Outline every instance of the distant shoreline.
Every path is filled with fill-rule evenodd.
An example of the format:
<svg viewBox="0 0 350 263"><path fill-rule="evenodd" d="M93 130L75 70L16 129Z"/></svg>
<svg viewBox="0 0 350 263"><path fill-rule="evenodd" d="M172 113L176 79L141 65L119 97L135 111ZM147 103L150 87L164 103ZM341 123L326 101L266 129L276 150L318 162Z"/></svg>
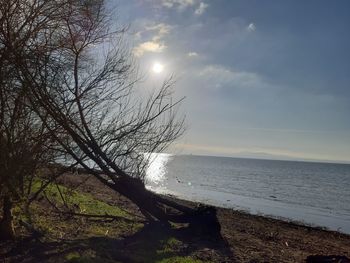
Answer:
<svg viewBox="0 0 350 263"><path fill-rule="evenodd" d="M281 158L273 156L266 157L236 156L219 155L203 154L191 154L183 153L185 154L171 153L163 153L166 154L178 156L192 156L196 157L197 156L202 157L223 158L244 159L252 160L271 161L292 162L312 163L321 164L327 164L346 165L350 165L350 161L345 160L341 160L313 159L300 158L284 157L286 158L281 157Z"/></svg>

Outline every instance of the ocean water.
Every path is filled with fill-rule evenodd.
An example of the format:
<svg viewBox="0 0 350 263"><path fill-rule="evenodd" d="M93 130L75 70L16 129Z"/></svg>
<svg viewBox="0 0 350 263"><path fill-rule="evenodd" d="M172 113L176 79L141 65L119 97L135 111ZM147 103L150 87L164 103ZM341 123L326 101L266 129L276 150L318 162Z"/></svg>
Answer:
<svg viewBox="0 0 350 263"><path fill-rule="evenodd" d="M147 171L146 184L148 188L158 193L171 194L184 199L201 202L222 207L232 208L246 211L253 214L260 214L304 223L309 225L325 227L329 229L350 234L350 164L337 164L287 161L265 160L219 157L184 155L154 154L154 159Z"/></svg>

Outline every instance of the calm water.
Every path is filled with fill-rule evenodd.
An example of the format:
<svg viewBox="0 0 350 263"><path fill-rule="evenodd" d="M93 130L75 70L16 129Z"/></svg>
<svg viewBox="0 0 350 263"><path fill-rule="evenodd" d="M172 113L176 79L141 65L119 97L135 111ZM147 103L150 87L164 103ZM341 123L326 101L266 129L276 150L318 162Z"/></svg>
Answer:
<svg viewBox="0 0 350 263"><path fill-rule="evenodd" d="M175 156L167 154L154 155L155 159L147 171L147 186L155 192L172 194L181 198L196 201L200 201L208 204L245 210L254 214L260 214L300 221L307 224L325 227L342 232L350 233L350 165L344 164L334 164L302 162L248 159L199 156Z"/></svg>

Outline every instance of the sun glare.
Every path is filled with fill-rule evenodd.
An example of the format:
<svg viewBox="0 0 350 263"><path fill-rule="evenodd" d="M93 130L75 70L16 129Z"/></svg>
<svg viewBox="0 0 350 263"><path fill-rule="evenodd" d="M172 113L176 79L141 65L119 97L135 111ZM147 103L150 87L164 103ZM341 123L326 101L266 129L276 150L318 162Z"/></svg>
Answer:
<svg viewBox="0 0 350 263"><path fill-rule="evenodd" d="M153 72L158 74L162 72L164 70L164 66L162 64L158 63L154 63L153 67L152 68Z"/></svg>

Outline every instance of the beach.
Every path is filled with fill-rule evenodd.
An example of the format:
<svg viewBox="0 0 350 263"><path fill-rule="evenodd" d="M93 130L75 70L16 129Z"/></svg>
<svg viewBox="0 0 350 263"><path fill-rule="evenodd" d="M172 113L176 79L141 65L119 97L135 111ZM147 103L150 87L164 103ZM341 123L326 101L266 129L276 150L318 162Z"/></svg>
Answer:
<svg viewBox="0 0 350 263"><path fill-rule="evenodd" d="M211 236L210 232L204 231L206 226L200 226L201 229L194 230L185 225L179 225L163 226L159 224L146 224L136 206L99 182L91 176L85 175L67 174L59 179L61 185L67 186L84 195L90 196L102 203L107 207L116 207L133 215L127 220L101 220L97 218L58 216L54 209L43 198L33 204L37 215L32 221L43 230L46 226L46 237L39 242L34 240L9 243L1 243L0 248L1 262L304 262L309 255L336 255L350 257L350 236L342 233L297 224L250 214L232 209L216 208L216 214L220 227L219 236ZM198 203L180 200L167 196L171 199L189 206L199 206Z"/></svg>

